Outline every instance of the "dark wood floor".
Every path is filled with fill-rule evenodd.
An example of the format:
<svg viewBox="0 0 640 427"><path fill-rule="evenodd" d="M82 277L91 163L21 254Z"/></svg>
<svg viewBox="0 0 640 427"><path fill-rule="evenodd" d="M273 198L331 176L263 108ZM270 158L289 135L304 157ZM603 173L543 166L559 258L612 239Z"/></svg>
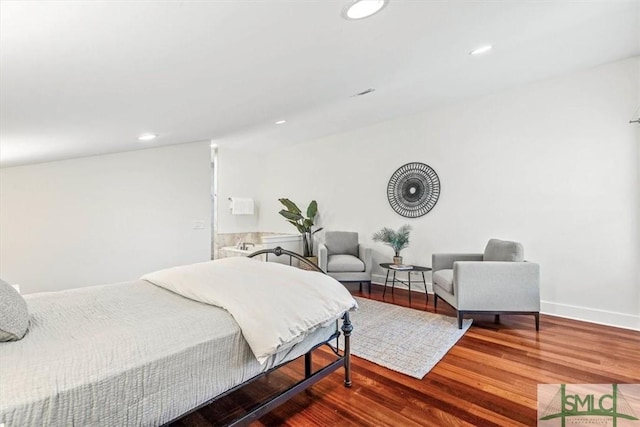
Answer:
<svg viewBox="0 0 640 427"><path fill-rule="evenodd" d="M528 426L536 425L537 387L538 383L640 383L640 332L632 331L542 315L539 334L535 330L533 316L502 316L500 324L494 324L492 316L473 316L474 322L469 331L421 381L389 370L354 356L353 360L353 388L343 388L343 371L339 370L262 418L251 426ZM223 402L202 409L178 421L174 426L209 426L218 425L261 399L302 378L303 366L301 359L226 398ZM424 294L414 293L412 308L433 312L433 296L425 306ZM392 298L388 293L385 302L408 306L408 292L400 290ZM330 353L320 350L314 354L314 363L329 361ZM382 301L382 288L374 284L370 298ZM442 302L437 309L440 314L454 315L453 310ZM355 286L353 295L369 297L367 293L360 294Z"/></svg>

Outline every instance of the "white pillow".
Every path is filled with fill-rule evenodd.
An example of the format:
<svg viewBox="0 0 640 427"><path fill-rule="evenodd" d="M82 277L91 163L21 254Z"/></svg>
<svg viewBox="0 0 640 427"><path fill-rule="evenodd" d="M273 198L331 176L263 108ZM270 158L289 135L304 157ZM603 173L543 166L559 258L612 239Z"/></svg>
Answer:
<svg viewBox="0 0 640 427"><path fill-rule="evenodd" d="M0 279L0 342L15 341L22 339L25 335L28 329L29 323L29 316L26 302L20 293L9 284Z"/></svg>

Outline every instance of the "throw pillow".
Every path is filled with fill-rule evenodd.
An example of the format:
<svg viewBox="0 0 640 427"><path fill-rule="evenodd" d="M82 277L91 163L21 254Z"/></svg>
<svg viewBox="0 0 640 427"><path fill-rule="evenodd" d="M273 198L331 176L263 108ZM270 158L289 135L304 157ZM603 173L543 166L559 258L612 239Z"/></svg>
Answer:
<svg viewBox="0 0 640 427"><path fill-rule="evenodd" d="M522 245L516 242L504 241L497 239L491 239L486 246L483 259L485 261L496 261L519 262L524 262L524 250Z"/></svg>
<svg viewBox="0 0 640 427"><path fill-rule="evenodd" d="M22 339L26 334L29 324L29 316L26 302L20 293L7 283L0 279L0 342L15 341Z"/></svg>

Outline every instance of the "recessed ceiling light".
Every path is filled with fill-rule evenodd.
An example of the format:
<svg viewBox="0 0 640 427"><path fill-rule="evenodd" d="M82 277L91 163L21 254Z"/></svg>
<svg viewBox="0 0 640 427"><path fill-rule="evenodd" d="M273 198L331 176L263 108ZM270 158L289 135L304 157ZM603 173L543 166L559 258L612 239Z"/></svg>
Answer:
<svg viewBox="0 0 640 427"><path fill-rule="evenodd" d="M138 140L143 141L149 141L153 140L157 138L157 135L149 133L145 133L147 134L141 134L138 138Z"/></svg>
<svg viewBox="0 0 640 427"><path fill-rule="evenodd" d="M342 14L343 18L350 20L357 20L369 17L377 13L381 10L388 4L389 0L354 0L343 9Z"/></svg>
<svg viewBox="0 0 640 427"><path fill-rule="evenodd" d="M286 120L278 120L280 121L276 121L275 124L278 125L285 124L286 122Z"/></svg>
<svg viewBox="0 0 640 427"><path fill-rule="evenodd" d="M475 49L468 53L471 55L476 55L485 53L491 50L492 49L492 45L486 45Z"/></svg>

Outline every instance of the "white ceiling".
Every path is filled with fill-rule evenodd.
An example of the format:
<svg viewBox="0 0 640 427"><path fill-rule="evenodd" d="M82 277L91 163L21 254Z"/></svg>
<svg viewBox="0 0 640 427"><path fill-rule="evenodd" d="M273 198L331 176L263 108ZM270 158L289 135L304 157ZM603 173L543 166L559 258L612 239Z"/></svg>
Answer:
<svg viewBox="0 0 640 427"><path fill-rule="evenodd" d="M8 166L211 139L223 147L228 144L251 145L266 148L303 141L420 111L469 96L485 94L548 77L640 54L640 1L479 1L446 1L392 0L382 12L366 20L346 21L339 14L348 0L274 0L164 1L1 1L0 12L0 165ZM470 56L467 52L484 44L494 44L494 49L484 56ZM161 135L154 143L137 141L137 136L146 131ZM355 98L350 95L375 87L375 93ZM288 120L285 125L273 125L279 118Z"/></svg>

